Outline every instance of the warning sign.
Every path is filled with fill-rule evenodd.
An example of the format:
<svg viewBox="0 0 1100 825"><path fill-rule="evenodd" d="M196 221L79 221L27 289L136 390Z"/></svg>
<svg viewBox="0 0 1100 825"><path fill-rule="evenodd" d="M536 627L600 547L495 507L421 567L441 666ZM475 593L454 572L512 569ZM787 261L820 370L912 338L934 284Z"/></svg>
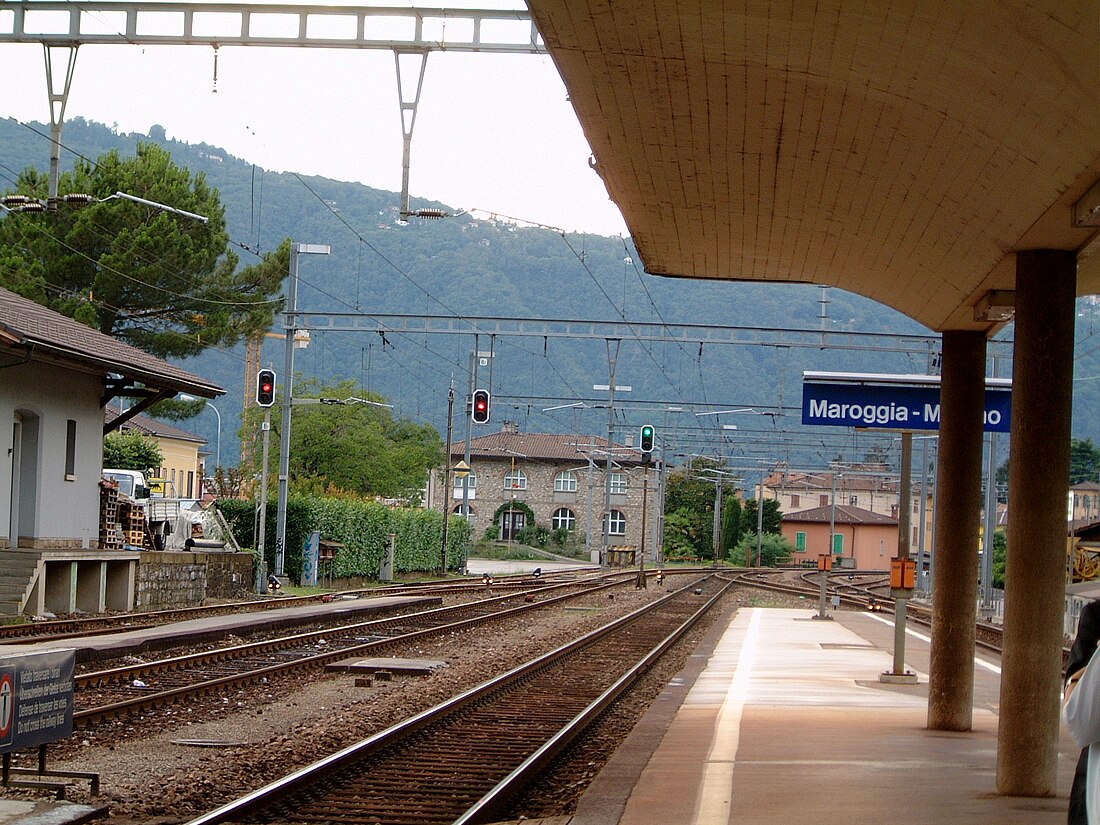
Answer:
<svg viewBox="0 0 1100 825"><path fill-rule="evenodd" d="M2 656L0 660L0 753L34 747L63 739L73 732L73 677L76 654L72 649Z"/></svg>
<svg viewBox="0 0 1100 825"><path fill-rule="evenodd" d="M8 740L12 727L14 716L14 680L12 674L3 672L0 676L0 742Z"/></svg>

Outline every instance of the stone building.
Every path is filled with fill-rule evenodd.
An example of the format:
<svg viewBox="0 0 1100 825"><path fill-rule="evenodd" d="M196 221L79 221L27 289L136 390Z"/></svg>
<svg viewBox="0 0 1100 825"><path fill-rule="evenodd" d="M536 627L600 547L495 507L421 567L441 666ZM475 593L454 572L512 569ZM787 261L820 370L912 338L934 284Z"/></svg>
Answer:
<svg viewBox="0 0 1100 825"><path fill-rule="evenodd" d="M609 561L603 538L605 521L610 527L607 545L612 548L612 559L621 558L620 547L635 552L643 545L643 520L645 524L644 554L647 560L654 560L658 520L658 473L639 450L614 443L609 495L607 489L607 438L572 434L523 433L512 422L505 422L500 432L471 439L467 500L476 538L491 530L493 539L505 541L513 538L534 519L535 525L572 531L578 540L587 537L593 561ZM464 481L452 471L447 491L442 490L444 470L434 470L428 496L429 506L455 513L463 513ZM452 469L464 460L465 441L451 447Z"/></svg>

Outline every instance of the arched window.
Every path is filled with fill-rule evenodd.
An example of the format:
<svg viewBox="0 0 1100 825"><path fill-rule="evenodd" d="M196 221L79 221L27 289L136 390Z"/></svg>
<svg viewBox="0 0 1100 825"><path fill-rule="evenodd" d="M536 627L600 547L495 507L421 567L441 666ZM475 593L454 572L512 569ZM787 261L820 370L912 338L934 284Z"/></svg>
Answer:
<svg viewBox="0 0 1100 825"><path fill-rule="evenodd" d="M527 490L527 477L525 471L518 468L514 468L504 476L504 489L509 490Z"/></svg>
<svg viewBox="0 0 1100 825"><path fill-rule="evenodd" d="M627 482L625 474L618 472L612 472L610 478L610 490L611 494L626 494L627 490Z"/></svg>
<svg viewBox="0 0 1100 825"><path fill-rule="evenodd" d="M573 511L567 508L559 508L553 513L552 520L552 529L557 530L562 529L572 531L575 529L576 520Z"/></svg>
<svg viewBox="0 0 1100 825"><path fill-rule="evenodd" d="M476 522L476 513L472 507L465 508L467 511L465 514L467 520L473 528ZM459 515L464 515L464 507L463 504L458 504L452 509L452 513Z"/></svg>
<svg viewBox="0 0 1100 825"><path fill-rule="evenodd" d="M560 472L555 476L554 483L554 492L576 492L577 488L577 478L575 473L570 470L565 470Z"/></svg>
<svg viewBox="0 0 1100 825"><path fill-rule="evenodd" d="M622 511L612 509L605 517L605 525L607 534L612 536L616 535L621 536L626 534L626 518Z"/></svg>

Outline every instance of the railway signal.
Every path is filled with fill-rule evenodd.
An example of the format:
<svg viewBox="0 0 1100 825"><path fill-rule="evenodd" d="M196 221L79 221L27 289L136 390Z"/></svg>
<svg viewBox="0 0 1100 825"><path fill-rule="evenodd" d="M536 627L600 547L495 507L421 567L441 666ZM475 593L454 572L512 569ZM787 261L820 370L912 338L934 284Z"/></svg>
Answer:
<svg viewBox="0 0 1100 825"><path fill-rule="evenodd" d="M640 427L640 436L639 440L640 448L640 452L648 454L653 452L654 444L655 428L651 425L647 424Z"/></svg>
<svg viewBox="0 0 1100 825"><path fill-rule="evenodd" d="M256 400L257 405L263 407L270 407L274 405L275 401L276 376L273 370L263 369L257 373Z"/></svg>
<svg viewBox="0 0 1100 825"><path fill-rule="evenodd" d="M479 389L474 391L472 398L471 413L471 418L473 423L480 424L488 423L490 419L490 393L486 390Z"/></svg>

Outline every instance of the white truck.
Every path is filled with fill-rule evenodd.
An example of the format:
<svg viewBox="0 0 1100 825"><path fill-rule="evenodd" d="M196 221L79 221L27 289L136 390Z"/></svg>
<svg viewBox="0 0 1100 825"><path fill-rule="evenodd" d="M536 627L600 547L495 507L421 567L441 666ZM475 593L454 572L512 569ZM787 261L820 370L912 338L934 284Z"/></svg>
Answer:
<svg viewBox="0 0 1100 825"><path fill-rule="evenodd" d="M150 489L145 475L139 471L123 469L104 469L102 473L103 477L118 484L120 494L123 494L144 507L148 502L150 495Z"/></svg>

